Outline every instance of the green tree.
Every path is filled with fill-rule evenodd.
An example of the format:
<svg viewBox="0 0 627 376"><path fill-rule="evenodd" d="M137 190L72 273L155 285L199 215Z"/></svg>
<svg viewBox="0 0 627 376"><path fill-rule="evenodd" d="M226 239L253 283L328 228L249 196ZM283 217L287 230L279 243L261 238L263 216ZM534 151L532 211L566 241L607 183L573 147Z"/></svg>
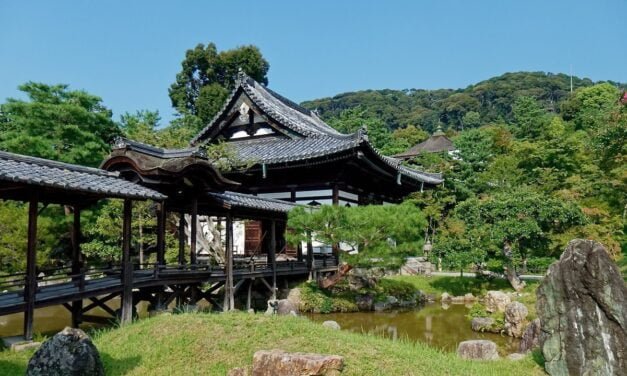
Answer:
<svg viewBox="0 0 627 376"><path fill-rule="evenodd" d="M329 122L330 125L342 133L352 133L362 128L366 128L369 140L374 147L387 154L389 152L388 148L392 141L392 135L383 121L376 117L371 115L360 107L356 107L342 112L338 118Z"/></svg>
<svg viewBox="0 0 627 376"><path fill-rule="evenodd" d="M169 94L173 107L186 116L194 116L200 118L202 124L208 123L221 107L229 92L234 86L238 69L241 69L255 80L264 84L268 84L267 73L270 65L263 57L259 49L251 45L238 47L227 51L218 52L215 44L211 43L205 45L199 44L194 48L186 51L185 58L182 63L182 68L176 77L176 81L170 86Z"/></svg>
<svg viewBox="0 0 627 376"><path fill-rule="evenodd" d="M324 205L317 209L309 211L303 208L295 208L289 213L288 226L292 231L288 233L288 241L293 244L306 240L306 233L312 233L317 241L327 244L341 244L345 252L343 258L352 266L400 266L407 255L415 255L421 249L422 241L422 235L427 225L425 217L412 201L398 205L377 205L346 207Z"/></svg>
<svg viewBox="0 0 627 376"><path fill-rule="evenodd" d="M0 105L0 149L33 156L90 166L98 166L109 150L109 144L120 132L112 117L111 111L103 106L101 98L82 91L69 90L67 85L48 85L40 83L28 82L18 88L28 96L29 100L8 99L4 104Z"/></svg>
<svg viewBox="0 0 627 376"><path fill-rule="evenodd" d="M542 133L547 122L547 115L534 98L522 96L516 99L513 106L513 117L515 133L519 138L537 138Z"/></svg>

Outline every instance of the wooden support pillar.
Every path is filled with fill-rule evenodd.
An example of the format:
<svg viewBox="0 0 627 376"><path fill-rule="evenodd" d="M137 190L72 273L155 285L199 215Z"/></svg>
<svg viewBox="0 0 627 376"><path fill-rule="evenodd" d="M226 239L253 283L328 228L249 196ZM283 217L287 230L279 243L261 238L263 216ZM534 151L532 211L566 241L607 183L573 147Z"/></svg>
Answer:
<svg viewBox="0 0 627 376"><path fill-rule="evenodd" d="M157 262L160 266L165 264L165 237L166 217L166 213L165 202L161 201L163 202L158 203L157 210Z"/></svg>
<svg viewBox="0 0 627 376"><path fill-rule="evenodd" d="M303 253L302 244L300 241L297 246L297 260L298 262L302 262L303 260Z"/></svg>
<svg viewBox="0 0 627 376"><path fill-rule="evenodd" d="M251 309L252 305L252 290L255 280L254 278L249 281L247 295L247 300L246 309L247 311Z"/></svg>
<svg viewBox="0 0 627 376"><path fill-rule="evenodd" d="M191 216L190 245L190 264L194 265L197 264L197 229L198 201L195 196L192 200Z"/></svg>
<svg viewBox="0 0 627 376"><path fill-rule="evenodd" d="M226 276L225 287L225 295L223 309L224 311L228 311L234 309L233 267L233 220L230 212L226 217L226 238L225 261L225 272Z"/></svg>
<svg viewBox="0 0 627 376"><path fill-rule="evenodd" d="M122 282L123 290L122 294L121 313L120 321L123 324L132 322L133 300L132 292L133 266L130 259L131 233L132 207L132 202L129 198L124 200L122 241L123 243L122 266Z"/></svg>
<svg viewBox="0 0 627 376"><path fill-rule="evenodd" d="M314 262L313 246L312 241L312 236L311 231L308 230L306 234L307 238L307 255L306 257L307 267L310 272L313 270Z"/></svg>
<svg viewBox="0 0 627 376"><path fill-rule="evenodd" d="M76 206L73 209L73 219L72 242L72 269L73 281L78 282L79 290L82 285L82 276L76 278L76 275L81 274L83 270L80 242L81 234L81 225L80 221L81 215L80 208ZM82 321L82 312L83 301L81 299L72 302L72 326L77 329Z"/></svg>
<svg viewBox="0 0 627 376"><path fill-rule="evenodd" d="M276 248L277 244L276 239L276 221L272 220L270 223L270 243L269 256L273 272L272 275L273 281L272 288L273 286L272 299L276 299L277 284L276 283L277 278L276 263Z"/></svg>
<svg viewBox="0 0 627 376"><path fill-rule="evenodd" d="M38 197L34 194L29 201L28 228L27 255L26 276L24 296L25 303L24 320L24 339L28 341L32 340L33 336L33 322L35 301L35 297L37 286L36 263L37 222L38 212Z"/></svg>
<svg viewBox="0 0 627 376"><path fill-rule="evenodd" d="M332 191L332 203L335 207L339 205L339 189L337 185L334 185ZM340 248L338 243L335 243L331 245L332 249L332 253L335 258L338 262L339 265L339 252Z"/></svg>
<svg viewBox="0 0 627 376"><path fill-rule="evenodd" d="M179 214L179 224L178 228L179 238L179 246L178 261L179 265L181 265L185 264L185 254L184 256L185 248L185 224L184 213L182 210Z"/></svg>

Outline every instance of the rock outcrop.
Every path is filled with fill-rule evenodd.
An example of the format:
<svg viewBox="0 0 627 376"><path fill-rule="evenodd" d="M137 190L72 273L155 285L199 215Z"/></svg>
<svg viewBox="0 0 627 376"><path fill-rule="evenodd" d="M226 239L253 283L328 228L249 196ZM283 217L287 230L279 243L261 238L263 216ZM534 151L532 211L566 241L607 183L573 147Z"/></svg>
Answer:
<svg viewBox="0 0 627 376"><path fill-rule="evenodd" d="M343 357L335 355L328 355L301 353L288 353L282 350L274 350L268 351L262 350L255 353L253 357L253 365L252 376L290 376L297 375L320 376L336 376L341 374L344 363Z"/></svg>
<svg viewBox="0 0 627 376"><path fill-rule="evenodd" d="M425 275L430 276L434 270L433 264L425 257L408 257L405 264L400 268L400 275Z"/></svg>
<svg viewBox="0 0 627 376"><path fill-rule="evenodd" d="M530 351L539 346L539 341L541 333L540 321L539 319L535 319L527 326L522 336L519 347L519 352L524 353Z"/></svg>
<svg viewBox="0 0 627 376"><path fill-rule="evenodd" d="M528 310L525 305L519 302L512 302L506 306L505 311L505 326L504 324L505 331L509 336L517 338L521 338L523 334L526 327L527 322L526 318L528 314Z"/></svg>
<svg viewBox="0 0 627 376"><path fill-rule="evenodd" d="M485 317L476 317L471 320L471 327L473 331L480 332L491 332L498 333L500 332L499 328L495 328L495 321L493 318Z"/></svg>
<svg viewBox="0 0 627 376"><path fill-rule="evenodd" d="M506 307L511 301L510 296L503 292L499 291L488 291L485 297L485 302L486 310L491 313L496 312L504 312Z"/></svg>
<svg viewBox="0 0 627 376"><path fill-rule="evenodd" d="M552 375L616 375L627 370L627 288L618 268L610 258L602 245L598 242L578 239L570 242L558 262L552 264L537 291L537 312L542 330L540 341L545 360L545 370Z"/></svg>
<svg viewBox="0 0 627 376"><path fill-rule="evenodd" d="M494 342L486 340L471 340L467 341L464 341L459 344L457 351L458 356L464 359L477 360L495 360L499 358L497 346Z"/></svg>
<svg viewBox="0 0 627 376"><path fill-rule="evenodd" d="M28 364L26 374L30 376L61 375L104 376L104 369L98 351L90 339L82 330L67 327L43 343L39 349L33 355Z"/></svg>

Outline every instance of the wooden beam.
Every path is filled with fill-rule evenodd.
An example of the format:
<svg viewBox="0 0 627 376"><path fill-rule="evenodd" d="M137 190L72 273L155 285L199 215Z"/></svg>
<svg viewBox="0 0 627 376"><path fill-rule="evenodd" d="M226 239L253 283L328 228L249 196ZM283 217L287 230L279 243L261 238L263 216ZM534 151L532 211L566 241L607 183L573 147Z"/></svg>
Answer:
<svg viewBox="0 0 627 376"><path fill-rule="evenodd" d="M248 285L247 298L246 309L247 311L251 309L252 301L252 288L255 281L254 277L253 279L251 279Z"/></svg>
<svg viewBox="0 0 627 376"><path fill-rule="evenodd" d="M179 224L178 228L179 238L179 246L178 261L179 265L181 265L185 264L185 258L184 254L185 250L185 225L184 212L180 210L179 217Z"/></svg>
<svg viewBox="0 0 627 376"><path fill-rule="evenodd" d="M26 276L24 296L25 303L24 320L24 339L30 341L33 337L33 324L35 300L35 296L37 287L36 262L37 225L38 213L38 198L35 193L30 199L29 204L28 227L27 254Z"/></svg>
<svg viewBox="0 0 627 376"><path fill-rule="evenodd" d="M197 221L198 211L198 201L196 197L193 197L191 205L191 217L190 244L191 242L190 251L190 264L194 265L197 264L197 225L198 219Z"/></svg>
<svg viewBox="0 0 627 376"><path fill-rule="evenodd" d="M132 287L133 267L130 260L131 227L132 213L132 202L129 198L124 200L122 241L123 243L122 266L122 284L123 288L121 308L121 324L130 323L132 320L132 312L133 304Z"/></svg>
<svg viewBox="0 0 627 376"><path fill-rule="evenodd" d="M73 209L72 246L72 274L75 275L80 274L82 270L82 260L80 243L81 235L81 212L79 206L74 206ZM72 302L72 307L71 311L72 315L72 326L77 329L82 321L82 312L83 300L81 299ZM73 277L74 282L82 278L80 277Z"/></svg>
<svg viewBox="0 0 627 376"><path fill-rule="evenodd" d="M165 237L166 217L166 213L165 202L163 201L158 203L157 212L157 263L161 265L165 265Z"/></svg>

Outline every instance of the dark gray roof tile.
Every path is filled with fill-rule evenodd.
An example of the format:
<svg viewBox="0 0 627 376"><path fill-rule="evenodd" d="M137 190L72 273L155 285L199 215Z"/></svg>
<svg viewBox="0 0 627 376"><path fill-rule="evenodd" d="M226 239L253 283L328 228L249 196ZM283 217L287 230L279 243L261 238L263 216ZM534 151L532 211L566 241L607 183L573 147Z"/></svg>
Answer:
<svg viewBox="0 0 627 376"><path fill-rule="evenodd" d="M101 194L108 197L161 200L167 198L160 193L120 178L117 173L107 171L99 169L70 164L38 158L0 151L0 180L20 183L37 186L64 189L70 191Z"/></svg>

